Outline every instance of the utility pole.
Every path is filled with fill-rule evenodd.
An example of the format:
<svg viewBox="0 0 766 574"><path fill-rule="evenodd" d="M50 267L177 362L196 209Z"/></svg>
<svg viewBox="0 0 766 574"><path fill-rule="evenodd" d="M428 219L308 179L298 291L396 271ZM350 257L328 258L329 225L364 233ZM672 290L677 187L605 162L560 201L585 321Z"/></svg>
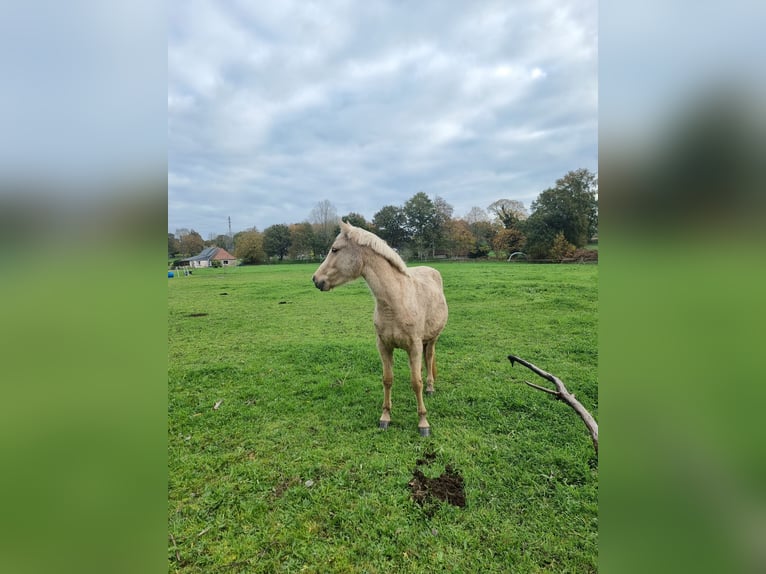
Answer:
<svg viewBox="0 0 766 574"><path fill-rule="evenodd" d="M233 247L233 238L231 226L231 218L232 217L228 216L228 241L227 250L230 251Z"/></svg>

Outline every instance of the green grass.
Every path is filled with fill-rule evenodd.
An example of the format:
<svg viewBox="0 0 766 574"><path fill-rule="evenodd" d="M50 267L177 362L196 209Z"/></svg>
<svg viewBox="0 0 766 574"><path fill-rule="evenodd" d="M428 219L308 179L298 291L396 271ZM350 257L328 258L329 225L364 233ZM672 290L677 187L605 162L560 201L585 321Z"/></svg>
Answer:
<svg viewBox="0 0 766 574"><path fill-rule="evenodd" d="M523 380L545 383L520 365L512 368L506 356L512 352L559 376L598 419L597 370L597 266L484 263L440 263L451 316L437 347L438 376L435 395L425 398L433 436L422 439L404 351L396 350L392 421L388 432L376 428L382 401L381 371L372 323L373 299L362 279L328 293L318 292L310 281L317 264L195 271L193 276L169 279L168 556L170 572L595 572L597 568L597 465L587 430L571 408L523 384ZM416 461L427 448L438 455L426 473L437 477L448 463L463 475L467 505L463 508L437 503L423 508L411 500L408 485Z"/></svg>

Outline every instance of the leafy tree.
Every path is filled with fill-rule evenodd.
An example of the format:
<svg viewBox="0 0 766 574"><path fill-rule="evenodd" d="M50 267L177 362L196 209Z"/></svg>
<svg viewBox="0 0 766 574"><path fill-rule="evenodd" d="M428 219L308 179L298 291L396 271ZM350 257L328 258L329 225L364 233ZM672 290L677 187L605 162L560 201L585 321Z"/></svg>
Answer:
<svg viewBox="0 0 766 574"><path fill-rule="evenodd" d="M315 257L322 258L327 254L337 234L332 232L328 235L319 232L314 225L314 232L312 244L312 252ZM338 226L337 225L339 231L339 224Z"/></svg>
<svg viewBox="0 0 766 574"><path fill-rule="evenodd" d="M173 233L168 233L168 257L172 258L176 256L180 251L180 242L178 241Z"/></svg>
<svg viewBox="0 0 766 574"><path fill-rule="evenodd" d="M557 230L548 224L542 212L535 212L525 221L523 227L527 240L523 250L531 259L544 259L548 257L549 252L553 245Z"/></svg>
<svg viewBox="0 0 766 574"><path fill-rule="evenodd" d="M407 230L407 220L403 209L393 205L387 205L380 210L373 216L372 223L375 232L391 246L399 249L403 248L409 238Z"/></svg>
<svg viewBox="0 0 766 574"><path fill-rule="evenodd" d="M353 212L340 218L352 225L370 231L372 226L368 223L363 215Z"/></svg>
<svg viewBox="0 0 766 574"><path fill-rule="evenodd" d="M296 259L311 257L313 254L314 240L315 242L314 230L312 226L309 222L305 222L297 224L293 224L289 226L291 243L290 241L289 256Z"/></svg>
<svg viewBox="0 0 766 574"><path fill-rule="evenodd" d="M477 238L477 244L487 245L489 251L490 250L497 232L499 231L498 226L489 221L481 221L471 226Z"/></svg>
<svg viewBox="0 0 766 574"><path fill-rule="evenodd" d="M272 256L277 256L281 262L288 252L290 247L291 237L289 227L284 224L277 224L269 227L264 230L263 239L263 246L267 255Z"/></svg>
<svg viewBox="0 0 766 574"><path fill-rule="evenodd" d="M434 200L435 215L434 230L434 245L436 249L443 249L447 247L447 238L448 230L447 225L452 219L454 208L445 200L441 196L436 196Z"/></svg>
<svg viewBox="0 0 766 574"><path fill-rule="evenodd" d="M596 196L597 190L597 182L595 174L586 169L579 169L569 172L556 182L556 186L543 191L532 204L533 215L542 218L547 226L557 231L562 231L568 242L578 247L584 246L597 231L598 223L598 213Z"/></svg>
<svg viewBox="0 0 766 574"><path fill-rule="evenodd" d="M265 262L267 257L263 247L263 235L254 228L235 234L234 239L234 255L245 264L257 264Z"/></svg>
<svg viewBox="0 0 766 574"><path fill-rule="evenodd" d="M490 251L490 247L485 241L480 243L475 243L473 248L468 252L468 258L480 258L487 257Z"/></svg>
<svg viewBox="0 0 766 574"><path fill-rule="evenodd" d="M193 230L191 231L179 238L180 252L185 255L190 256L199 254L205 247L204 241L199 233Z"/></svg>
<svg viewBox="0 0 766 574"><path fill-rule="evenodd" d="M421 258L429 249L433 251L435 242L437 219L436 209L433 201L423 192L418 192L404 204L403 210L405 214L408 232L411 236L415 247Z"/></svg>

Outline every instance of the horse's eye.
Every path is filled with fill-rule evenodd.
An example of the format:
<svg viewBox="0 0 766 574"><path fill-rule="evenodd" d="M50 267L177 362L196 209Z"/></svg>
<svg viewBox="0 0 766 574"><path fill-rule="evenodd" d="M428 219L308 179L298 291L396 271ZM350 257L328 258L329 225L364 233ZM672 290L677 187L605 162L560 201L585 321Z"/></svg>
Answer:
<svg viewBox="0 0 766 574"><path fill-rule="evenodd" d="M336 253L338 250L338 248L334 247L332 247L331 250L332 253Z"/></svg>

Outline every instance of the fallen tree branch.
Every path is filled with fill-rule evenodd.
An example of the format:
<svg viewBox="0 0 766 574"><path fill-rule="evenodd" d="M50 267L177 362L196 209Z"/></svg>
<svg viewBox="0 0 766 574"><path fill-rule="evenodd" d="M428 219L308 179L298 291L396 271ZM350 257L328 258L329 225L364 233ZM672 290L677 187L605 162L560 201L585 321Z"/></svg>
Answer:
<svg viewBox="0 0 766 574"><path fill-rule="evenodd" d="M524 383L531 387L535 388L541 391L554 395L558 397L559 396L559 392L557 390L553 390L545 387L534 384L528 381L524 381Z"/></svg>
<svg viewBox="0 0 766 574"><path fill-rule="evenodd" d="M543 370L531 363L523 359L513 355L508 355L509 360L513 366L515 362L518 362L532 371L541 377L553 383L556 387L556 391L524 381L529 386L553 395L558 399L570 405L581 418L590 432L596 454L598 456L598 425L594 418L576 398L573 394L569 392L562 381L557 377Z"/></svg>

